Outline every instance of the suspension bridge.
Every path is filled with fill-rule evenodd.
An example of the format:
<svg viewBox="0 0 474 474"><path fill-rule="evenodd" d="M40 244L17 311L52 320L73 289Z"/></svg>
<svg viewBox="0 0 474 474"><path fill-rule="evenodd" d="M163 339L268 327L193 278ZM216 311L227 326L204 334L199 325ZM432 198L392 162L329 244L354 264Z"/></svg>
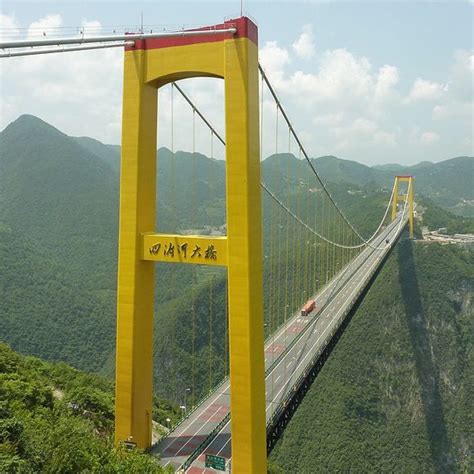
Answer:
<svg viewBox="0 0 474 474"><path fill-rule="evenodd" d="M408 223L412 233L413 199L412 177L408 176L396 176L386 209L377 228L367 240L361 237L339 209L309 161L308 170L321 196L312 187L307 187L291 202L291 184L284 192L286 199L278 197L271 189L271 185L262 181L261 185L267 205L263 209L270 221L267 227L269 237L264 236L269 253L284 255L283 260L268 262L264 272L270 282L266 297L265 319L272 328L264 346L265 380L265 405L267 452L271 450L349 321L352 311L364 295ZM162 464L183 472L198 473L214 472L206 460L210 457L225 459L226 469L230 470L232 457L231 437L230 382L228 376L194 406L189 414L163 438L151 448L151 453L159 456ZM216 139L225 146L225 141L179 84L172 83L170 87L175 88ZM262 68L260 67L262 85L266 85L277 106L277 113L271 120L275 123L282 119L287 128L285 135L293 133L292 126ZM275 189L283 177L290 183L294 182L294 177L287 167L274 172ZM313 308L303 316L302 310L308 301L315 303ZM407 183L405 194L399 194L399 188L403 182ZM278 303L270 301L272 291L274 296L279 291ZM335 219L324 232L325 218L329 220ZM278 152L278 131L273 144ZM306 155L300 142L298 152Z"/></svg>
<svg viewBox="0 0 474 474"><path fill-rule="evenodd" d="M374 232L366 238L343 212L318 173L266 73L258 61L258 33L256 25L246 16L209 27L168 33L142 33L76 39L2 42L1 58L43 53L24 48L62 45L42 52L46 53L121 46L125 48L119 243L116 387L116 441L148 449L163 464L181 472L202 473L225 469L237 472L266 472L266 454L270 451L350 320L351 316L407 225L413 237L413 177L397 176ZM172 165L172 183L176 180L174 102L179 96L190 112L193 179L189 184L192 213L198 196L195 168L197 121L207 132L211 153L218 142L225 151L225 211L220 218L226 225L226 236L184 235L177 222L167 222L167 233L156 232L156 178L160 171L160 154L156 161L158 106L158 89L169 88ZM184 393L183 419L156 443L152 444L152 386L160 386L161 380L153 380L154 265L158 264L192 264L190 365L184 374L178 374L173 356L168 360L169 372L163 372L175 388L168 397L180 403ZM195 77L224 78L225 104L225 138L179 81ZM207 311L205 338L208 361L209 385L203 390L202 369L196 365L200 328L197 317ZM209 297L205 306L196 296L197 264L216 269L213 274L199 273L208 284ZM219 307L214 303L220 277L226 302ZM172 185L170 201L174 207L177 193L185 192ZM263 160L264 150L272 150L274 156ZM217 178L207 175L210 184Z"/></svg>

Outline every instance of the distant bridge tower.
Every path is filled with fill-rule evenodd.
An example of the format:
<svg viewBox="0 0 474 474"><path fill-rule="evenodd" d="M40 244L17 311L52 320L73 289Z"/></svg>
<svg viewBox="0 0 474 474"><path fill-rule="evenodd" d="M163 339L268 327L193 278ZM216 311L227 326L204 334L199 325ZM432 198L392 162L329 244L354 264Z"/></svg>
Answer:
<svg viewBox="0 0 474 474"><path fill-rule="evenodd" d="M130 441L142 449L151 446L153 377L152 373L154 294L154 261L222 265L228 268L229 340L232 443L232 464L235 472L266 473L266 436L264 358L261 197L260 190L258 53L257 26L243 17L208 28L210 34L137 40L134 46L127 47L124 60L124 82L121 167L116 360L116 441ZM186 236L157 234L155 229L156 199L157 94L159 88L173 81L192 77L212 77L224 79L225 94L227 237ZM236 28L236 33L215 34L210 30Z"/></svg>
<svg viewBox="0 0 474 474"><path fill-rule="evenodd" d="M413 199L414 193L413 181L413 176L405 175L407 176L396 176L394 186L394 195L392 203L392 220L396 218L397 210L399 201L401 200L405 201L408 200L409 212L409 234L410 238L413 238L414 232L414 203ZM407 183L407 189L405 194L399 194L400 188L400 183Z"/></svg>

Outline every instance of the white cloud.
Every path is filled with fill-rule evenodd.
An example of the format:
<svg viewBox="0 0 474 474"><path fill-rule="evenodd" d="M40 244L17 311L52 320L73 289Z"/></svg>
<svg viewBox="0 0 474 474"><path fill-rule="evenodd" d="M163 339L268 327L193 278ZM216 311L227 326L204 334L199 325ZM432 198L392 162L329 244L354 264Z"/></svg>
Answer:
<svg viewBox="0 0 474 474"><path fill-rule="evenodd" d="M291 63L285 49L273 41L271 50L279 53L272 56L281 60L273 62L273 73L268 75L285 104L292 104L297 107L298 115L314 117L310 123L316 128L312 133L306 128L302 128L301 132L307 132L313 150L321 150L321 141L327 142L324 149L326 153L329 144L333 152L351 153L355 150L368 150L377 148L381 150L392 149L399 145L398 134L388 127L378 123L386 116L391 116L387 109L392 103L400 103L400 94L396 88L399 81L399 71L395 66L386 64L375 70L368 57L355 55L346 49L327 50L318 55L310 66L290 72ZM303 127L309 127L307 122Z"/></svg>
<svg viewBox="0 0 474 474"><path fill-rule="evenodd" d="M2 87L9 90L9 94L2 94L0 98L0 108L2 109L1 128L23 113L31 113L40 117L71 135L88 135L107 142L118 142L117 130L121 125L121 101L123 52L116 48L91 51L63 53L4 59L0 65ZM51 14L31 23L28 28L28 37L43 36L43 32L50 34L63 23L60 15ZM94 27L98 28L101 24L94 21Z"/></svg>
<svg viewBox="0 0 474 474"><path fill-rule="evenodd" d="M439 104L433 107L432 115L435 120L440 120L457 118L461 118L466 120L471 123L474 116L474 103L471 101L462 102L449 99L445 101L444 105Z"/></svg>
<svg viewBox="0 0 474 474"><path fill-rule="evenodd" d="M36 38L46 36L57 28L62 26L62 20L61 16L57 14L48 15L30 24L28 30L28 38Z"/></svg>
<svg viewBox="0 0 474 474"><path fill-rule="evenodd" d="M440 105L436 105L433 109L433 117L436 119L441 119L449 115L449 113L446 107L447 106Z"/></svg>
<svg viewBox="0 0 474 474"><path fill-rule="evenodd" d="M290 61L289 55L287 50L278 46L277 41L271 41L266 43L259 51L259 59L265 71L269 74L276 80L281 79L284 73L284 68Z"/></svg>
<svg viewBox="0 0 474 474"><path fill-rule="evenodd" d="M360 135L370 135L376 131L377 126L374 122L361 117L353 122L351 126L346 131L354 132Z"/></svg>
<svg viewBox="0 0 474 474"><path fill-rule="evenodd" d="M433 107L432 115L435 120L451 119L458 117L465 119L472 123L474 112L474 53L464 50L457 50L453 56L453 62L449 72L446 93L441 96L438 104Z"/></svg>
<svg viewBox="0 0 474 474"><path fill-rule="evenodd" d="M314 125L333 126L340 125L344 120L344 113L340 111L341 112L334 113L330 113L322 115L317 116L313 119Z"/></svg>
<svg viewBox="0 0 474 474"><path fill-rule="evenodd" d="M313 32L310 26L305 26L295 40L283 45L275 41L268 41L259 51L260 61L306 147L311 155L343 153L345 157L366 162L418 158L421 152L429 151L430 158L450 155L444 142L430 148L423 148L440 140L432 121L448 119L445 126L451 130L442 133L452 141L467 146L463 140L470 132L467 124L472 123L473 108L472 95L473 53L459 50L453 57L452 65L442 80L433 81L428 78L415 79L405 100L399 90L400 77L408 73L390 64L375 64L367 57L342 48L316 51ZM0 86L10 92L0 96L1 129L23 112L37 115L71 135L87 135L109 143L120 143L122 95L123 53L119 48L102 50L11 59L0 62ZM216 79L184 80L184 88L220 132L224 129L223 110L224 99L223 82ZM192 145L192 114L184 103L179 104L179 94L175 92L174 118L175 125L174 148L190 150ZM264 155L275 152L275 106L267 90L262 100L264 120L262 130ZM170 146L170 90L161 90L159 110L160 116L159 145ZM50 14L33 22L28 29L30 35L45 32L50 36L63 22L60 15ZM210 135L196 118L197 150L210 153ZM93 18L84 18L81 23L86 35L101 33L101 23ZM23 30L13 16L0 15L1 25L8 25L17 36ZM287 130L280 119L278 151L288 151ZM431 105L432 114L424 108L410 106L426 100ZM214 154L219 155L217 140L214 140ZM460 149L459 154L469 154L468 150ZM297 62L296 57L311 60ZM292 152L298 149L292 144Z"/></svg>
<svg viewBox="0 0 474 474"><path fill-rule="evenodd" d="M303 59L308 60L314 56L315 52L315 47L313 35L312 26L310 25L305 25L301 34L297 40L292 44L293 49L298 56Z"/></svg>
<svg viewBox="0 0 474 474"><path fill-rule="evenodd" d="M315 73L306 73L302 71L296 71L290 79L290 87L306 101L317 102L347 100L351 101L361 97L367 97L373 83L373 78L371 75L371 65L366 57L357 58L345 49L337 49L324 52L319 60L319 72Z"/></svg>
<svg viewBox="0 0 474 474"><path fill-rule="evenodd" d="M431 131L427 131L427 132L422 133L420 137L420 143L423 145L431 145L439 141L440 136L436 133Z"/></svg>
<svg viewBox="0 0 474 474"><path fill-rule="evenodd" d="M393 88L398 84L399 80L399 74L398 69L394 66L389 65L385 65L380 68L377 76L374 93L377 100L383 100L398 97L398 95Z"/></svg>
<svg viewBox="0 0 474 474"><path fill-rule="evenodd" d="M382 129L376 122L363 117L359 117L349 123L344 123L330 129L330 133L334 136L335 141L334 150L338 152L347 153L354 153L356 150L364 153L376 150L387 150L396 148L399 145L396 133Z"/></svg>
<svg viewBox="0 0 474 474"><path fill-rule="evenodd" d="M474 55L472 51L458 50L453 54L453 64L450 69L449 80L449 93L453 100L462 101L473 101L474 89L473 83L474 79Z"/></svg>
<svg viewBox="0 0 474 474"><path fill-rule="evenodd" d="M378 130L374 135L373 138L373 143L377 145L379 145L383 147L395 148L398 144L396 136L396 134L394 133L387 132L382 130Z"/></svg>
<svg viewBox="0 0 474 474"><path fill-rule="evenodd" d="M101 29L102 26L100 22L96 20L92 20L90 21L86 19L83 19L81 23L82 26L86 29Z"/></svg>
<svg viewBox="0 0 474 474"><path fill-rule="evenodd" d="M100 22L96 20L92 20L90 21L86 19L83 19L81 23L81 30L85 36L90 37L98 36L102 34L102 26Z"/></svg>
<svg viewBox="0 0 474 474"><path fill-rule="evenodd" d="M419 78L415 80L415 81L408 96L404 102L409 103L420 100L434 100L439 99L448 88L446 85L444 85Z"/></svg>
<svg viewBox="0 0 474 474"><path fill-rule="evenodd" d="M18 26L14 17L15 16L8 16L0 13L0 39L5 40L14 38L19 35L19 31Z"/></svg>

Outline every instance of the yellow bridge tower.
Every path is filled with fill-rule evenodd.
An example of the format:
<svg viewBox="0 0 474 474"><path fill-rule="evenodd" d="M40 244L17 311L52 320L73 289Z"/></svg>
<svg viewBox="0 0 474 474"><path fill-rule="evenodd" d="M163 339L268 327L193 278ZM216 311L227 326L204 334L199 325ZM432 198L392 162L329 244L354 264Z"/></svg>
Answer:
<svg viewBox="0 0 474 474"><path fill-rule="evenodd" d="M405 201L408 200L409 212L409 234L410 238L413 238L414 232L414 203L413 198L414 194L413 183L413 176L404 175L406 176L396 176L394 186L394 194L392 204L392 221L396 218L398 206L398 202L401 200ZM407 190L405 194L399 194L400 183L407 183Z"/></svg>
<svg viewBox="0 0 474 474"><path fill-rule="evenodd" d="M258 73L258 37L256 24L243 17L207 28L210 33L197 36L167 37L139 40L125 50L120 201L116 366L116 442L129 441L144 449L151 445L153 323L154 307L154 262L158 261L227 266L228 272L229 329L232 445L232 461L235 472L266 473L266 433L265 410L261 203L260 186ZM158 234L155 229L156 201L156 166L158 89L172 81L201 76L224 79L225 89L227 236L218 238ZM217 35L211 30L235 28L236 32Z"/></svg>

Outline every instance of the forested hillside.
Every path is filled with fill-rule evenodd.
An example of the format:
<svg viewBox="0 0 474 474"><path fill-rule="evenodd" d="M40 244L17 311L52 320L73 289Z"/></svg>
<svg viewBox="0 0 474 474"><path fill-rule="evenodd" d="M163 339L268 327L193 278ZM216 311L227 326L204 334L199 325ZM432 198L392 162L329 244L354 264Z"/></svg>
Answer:
<svg viewBox="0 0 474 474"><path fill-rule="evenodd" d="M324 179L333 182L345 183L359 186L373 184L390 187L395 174L400 175L412 175L415 179L415 192L427 197L437 205L445 208L459 215L474 216L474 157L458 157L435 163L424 161L412 166L388 165L369 167L352 161L340 159L332 156L318 158L313 161L318 171Z"/></svg>
<svg viewBox="0 0 474 474"><path fill-rule="evenodd" d="M0 222L0 329L1 339L12 345L15 349L24 353L37 355L49 360L62 361L92 372L101 370L114 348L115 324L113 314L115 303L115 292L111 290L90 289L88 280L80 281L80 277L70 273L67 265L52 255L51 248L47 248L31 236L25 235Z"/></svg>
<svg viewBox="0 0 474 474"><path fill-rule="evenodd" d="M113 441L114 407L113 387L110 381L94 375L82 373L64 364L50 364L36 358L21 356L10 349L7 345L0 343L0 473L65 472L151 472L155 473L168 472L159 466L156 460L138 451L115 447ZM175 421L177 408L155 399L154 419L163 422L168 416Z"/></svg>
<svg viewBox="0 0 474 474"><path fill-rule="evenodd" d="M419 220L421 225L425 226L430 230L437 230L441 228L447 229L444 232L448 234L453 234L460 233L464 234L469 233L474 234L474 219L471 217L466 217L458 215L455 215L448 211L433 204L432 200L421 198L417 200L424 208Z"/></svg>
<svg viewBox="0 0 474 474"><path fill-rule="evenodd" d="M474 253L468 249L452 246L428 245L405 240L396 247L341 338L271 455L271 459L287 473L343 472L472 472L474 468L474 357L473 350L474 336L472 299L474 290Z"/></svg>

